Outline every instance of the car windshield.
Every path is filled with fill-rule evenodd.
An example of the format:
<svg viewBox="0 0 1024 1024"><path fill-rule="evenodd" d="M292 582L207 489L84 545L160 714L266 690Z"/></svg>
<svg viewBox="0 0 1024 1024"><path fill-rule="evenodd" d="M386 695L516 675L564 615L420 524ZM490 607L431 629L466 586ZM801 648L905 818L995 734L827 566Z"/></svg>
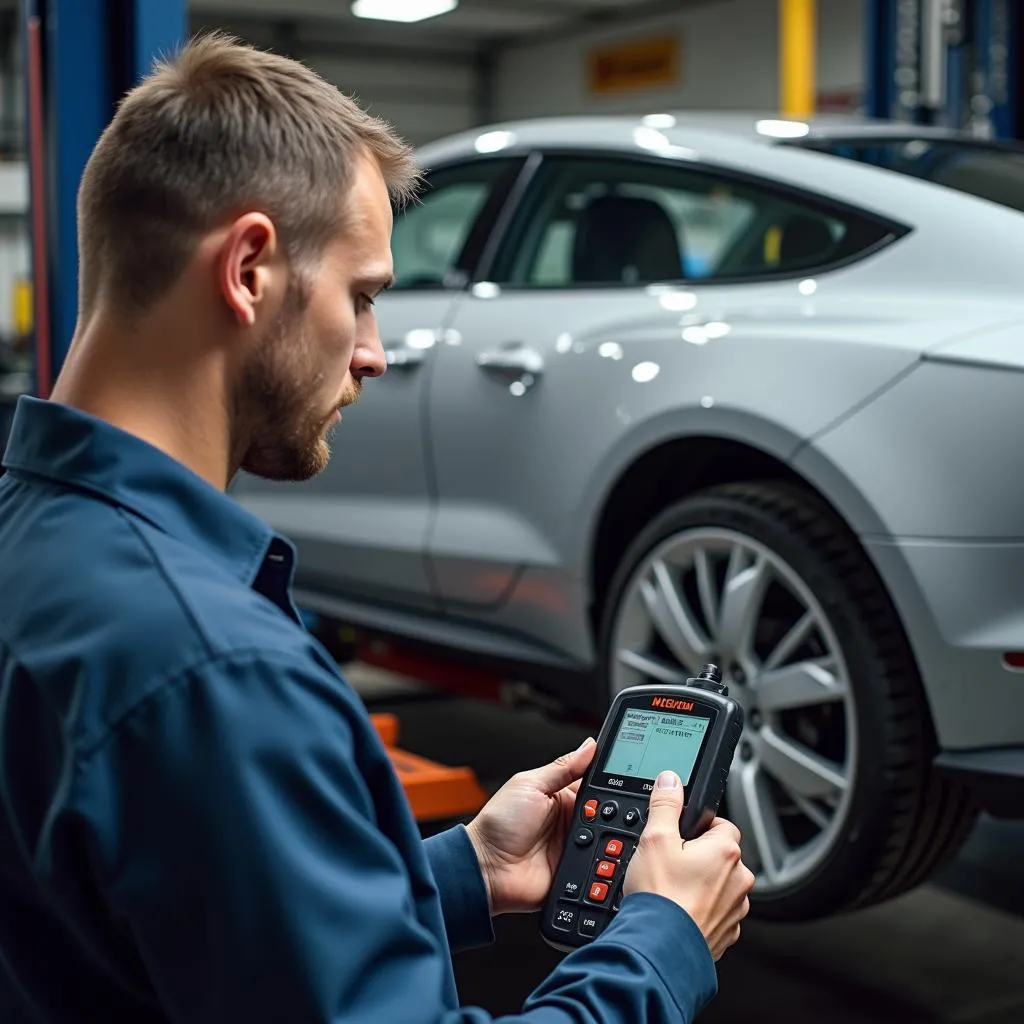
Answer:
<svg viewBox="0 0 1024 1024"><path fill-rule="evenodd" d="M957 139L939 139L908 136L897 138L814 138L792 143L801 147L884 168L899 173L921 178L1024 212L1024 147L1011 144Z"/></svg>

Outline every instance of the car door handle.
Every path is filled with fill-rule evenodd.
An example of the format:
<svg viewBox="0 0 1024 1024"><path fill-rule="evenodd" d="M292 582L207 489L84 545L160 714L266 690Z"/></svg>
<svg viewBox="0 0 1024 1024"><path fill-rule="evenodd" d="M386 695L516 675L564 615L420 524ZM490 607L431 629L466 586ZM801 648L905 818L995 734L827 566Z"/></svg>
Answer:
<svg viewBox="0 0 1024 1024"><path fill-rule="evenodd" d="M510 382L520 382L528 385L533 383L535 379L543 373L544 363L542 354L536 348L518 343L511 343L506 345L480 353L476 360L478 366L483 370Z"/></svg>
<svg viewBox="0 0 1024 1024"><path fill-rule="evenodd" d="M403 369L414 369L425 361L425 353L423 349L412 348L405 346L396 346L383 349L388 368Z"/></svg>

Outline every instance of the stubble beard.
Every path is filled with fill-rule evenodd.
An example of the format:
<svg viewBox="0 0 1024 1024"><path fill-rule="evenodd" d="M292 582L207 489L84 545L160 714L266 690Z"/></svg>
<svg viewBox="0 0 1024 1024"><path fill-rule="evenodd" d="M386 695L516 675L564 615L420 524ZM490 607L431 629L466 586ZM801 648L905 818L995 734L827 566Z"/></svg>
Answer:
<svg viewBox="0 0 1024 1024"><path fill-rule="evenodd" d="M329 463L334 428L331 423L335 409L326 411L315 403L322 392L323 372L316 370L303 325L304 297L296 288L295 294L289 297L281 317L243 373L236 397L236 412L241 420L250 425L248 446L239 468L254 476L278 482L304 482L322 473ZM341 398L338 406L348 405L357 400L361 390L360 382L352 381Z"/></svg>

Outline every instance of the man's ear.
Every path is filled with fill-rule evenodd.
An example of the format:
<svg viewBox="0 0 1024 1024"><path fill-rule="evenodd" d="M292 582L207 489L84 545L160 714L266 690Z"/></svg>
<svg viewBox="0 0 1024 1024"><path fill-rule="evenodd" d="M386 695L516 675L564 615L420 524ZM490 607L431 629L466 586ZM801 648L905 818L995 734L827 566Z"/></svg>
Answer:
<svg viewBox="0 0 1024 1024"><path fill-rule="evenodd" d="M263 213L246 213L231 224L219 250L217 265L218 285L232 317L242 326L252 326L255 322L260 305L267 302L279 245L273 222Z"/></svg>

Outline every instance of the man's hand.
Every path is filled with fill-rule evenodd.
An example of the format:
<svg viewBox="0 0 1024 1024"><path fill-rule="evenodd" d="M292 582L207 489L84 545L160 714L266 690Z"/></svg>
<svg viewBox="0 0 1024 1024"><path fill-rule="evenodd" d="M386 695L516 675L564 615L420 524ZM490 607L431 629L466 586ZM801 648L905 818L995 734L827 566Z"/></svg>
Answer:
<svg viewBox="0 0 1024 1024"><path fill-rule="evenodd" d="M496 793L467 827L481 866L488 892L492 914L533 912L540 908L548 894L562 854L580 780L590 764L597 744L589 737L575 752L561 756L546 766L517 774Z"/></svg>
<svg viewBox="0 0 1024 1024"><path fill-rule="evenodd" d="M679 834L679 823L684 805L684 794L679 776L672 772L664 772L659 776L650 801L650 813L635 854L630 861L624 884L624 893L650 891L673 901L688 913L705 937L713 958L717 961L740 937L741 923L749 911L748 895L756 879L741 860L740 833L732 823L717 817L706 832L694 840L682 841Z"/></svg>

